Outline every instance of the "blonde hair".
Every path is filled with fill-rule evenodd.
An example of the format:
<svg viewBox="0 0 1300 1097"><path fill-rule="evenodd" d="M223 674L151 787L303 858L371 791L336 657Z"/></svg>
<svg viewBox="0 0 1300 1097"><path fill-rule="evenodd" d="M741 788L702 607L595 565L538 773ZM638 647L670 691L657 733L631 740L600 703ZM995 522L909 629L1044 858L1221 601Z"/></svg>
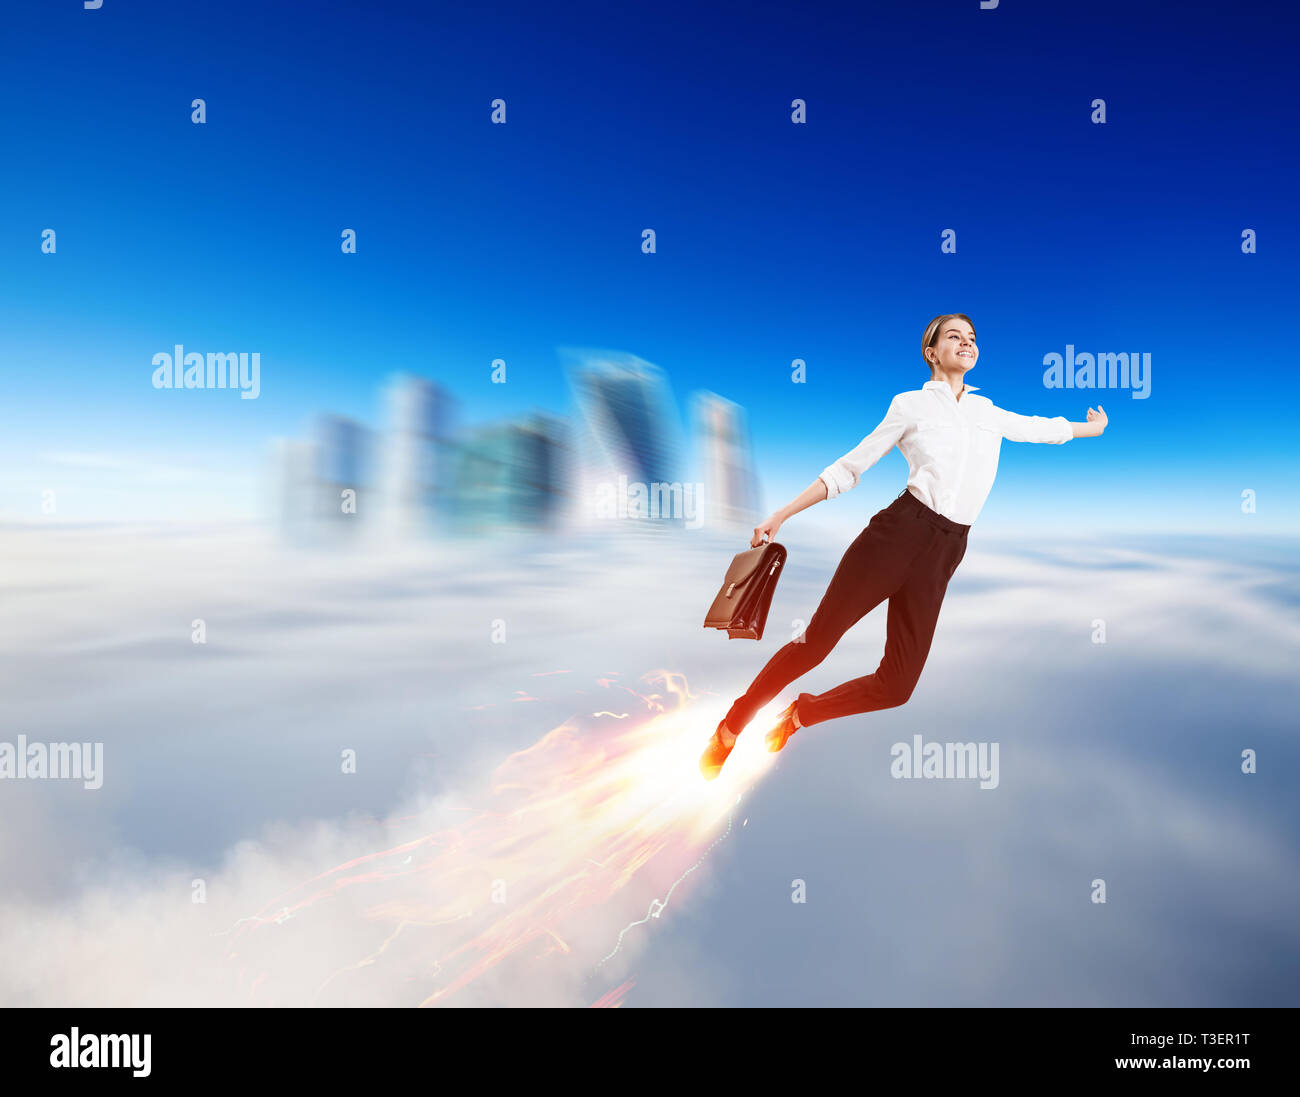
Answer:
<svg viewBox="0 0 1300 1097"><path fill-rule="evenodd" d="M927 326L923 335L922 350L923 359L930 368L933 379L933 365L926 356L925 352L936 344L942 327L947 321L955 319L963 320L971 326L972 333L975 333L975 326L968 316L964 314L946 314L935 317Z"/></svg>

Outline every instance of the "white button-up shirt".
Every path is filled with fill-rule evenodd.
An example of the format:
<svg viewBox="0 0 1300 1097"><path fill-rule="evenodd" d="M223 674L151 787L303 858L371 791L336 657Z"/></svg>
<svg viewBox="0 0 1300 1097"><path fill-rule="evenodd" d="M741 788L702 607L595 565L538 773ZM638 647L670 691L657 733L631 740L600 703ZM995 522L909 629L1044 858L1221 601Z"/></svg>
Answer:
<svg viewBox="0 0 1300 1097"><path fill-rule="evenodd" d="M961 400L954 396L949 383L933 379L919 389L895 395L882 422L854 448L820 474L830 499L856 486L862 474L896 445L909 463L908 490L931 509L959 524L973 525L991 489L996 474L1002 438L1020 442L1063 443L1074 437L1071 425L1065 417L1024 416L999 408L986 397L973 395L976 386L963 386Z"/></svg>

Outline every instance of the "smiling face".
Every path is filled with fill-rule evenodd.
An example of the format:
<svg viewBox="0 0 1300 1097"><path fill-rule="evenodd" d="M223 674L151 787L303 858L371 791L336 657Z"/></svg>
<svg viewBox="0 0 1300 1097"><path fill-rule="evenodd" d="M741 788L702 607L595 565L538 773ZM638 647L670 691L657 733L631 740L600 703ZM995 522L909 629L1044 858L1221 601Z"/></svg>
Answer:
<svg viewBox="0 0 1300 1097"><path fill-rule="evenodd" d="M978 355L974 328L968 321L958 318L951 318L942 323L933 343L926 350L926 357L932 368L932 375L961 376L975 365Z"/></svg>

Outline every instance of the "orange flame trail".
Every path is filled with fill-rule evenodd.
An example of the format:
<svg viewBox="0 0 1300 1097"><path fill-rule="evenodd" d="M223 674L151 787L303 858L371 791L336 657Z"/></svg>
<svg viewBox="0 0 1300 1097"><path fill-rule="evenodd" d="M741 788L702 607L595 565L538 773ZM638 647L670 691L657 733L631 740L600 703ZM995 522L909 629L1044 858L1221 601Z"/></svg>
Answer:
<svg viewBox="0 0 1300 1097"><path fill-rule="evenodd" d="M698 757L724 709L690 694L682 674L658 670L642 677L661 691L643 694L603 677L603 690L624 696L624 703L593 705L589 716L566 720L529 747L508 756L492 775L490 810L480 810L468 820L345 862L297 886L233 928L230 954L257 975L257 1002L300 1000L301 988L277 986L276 967L287 961L334 959L305 997L318 1004L361 1004L384 1000L383 985L424 983L414 1000L423 1005L457 1004L454 996L474 984L474 1004L573 1004L590 1001L581 985L599 971L611 986L620 978L603 965L627 963L625 939L644 938L647 926L686 893L707 853L730 832L737 803L773 762L755 731L741 737L720 778L707 783L698 771ZM359 936L373 941L361 957L339 966L339 937L354 945ZM592 1004L621 1004L632 983L625 981ZM317 925L327 899L333 932Z"/></svg>

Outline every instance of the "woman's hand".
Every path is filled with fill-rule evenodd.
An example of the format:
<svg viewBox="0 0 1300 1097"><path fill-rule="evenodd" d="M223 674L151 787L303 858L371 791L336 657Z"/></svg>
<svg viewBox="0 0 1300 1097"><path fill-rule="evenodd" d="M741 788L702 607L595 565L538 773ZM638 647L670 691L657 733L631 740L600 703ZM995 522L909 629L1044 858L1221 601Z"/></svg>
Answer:
<svg viewBox="0 0 1300 1097"><path fill-rule="evenodd" d="M1100 403L1095 411L1090 407L1087 412L1087 422L1098 424L1098 436L1103 432L1108 422L1108 419Z"/></svg>
<svg viewBox="0 0 1300 1097"><path fill-rule="evenodd" d="M759 547L763 542L763 535L766 534L769 541L774 541L778 530L785 519L777 513L774 513L755 527L753 537L751 541L751 547Z"/></svg>

